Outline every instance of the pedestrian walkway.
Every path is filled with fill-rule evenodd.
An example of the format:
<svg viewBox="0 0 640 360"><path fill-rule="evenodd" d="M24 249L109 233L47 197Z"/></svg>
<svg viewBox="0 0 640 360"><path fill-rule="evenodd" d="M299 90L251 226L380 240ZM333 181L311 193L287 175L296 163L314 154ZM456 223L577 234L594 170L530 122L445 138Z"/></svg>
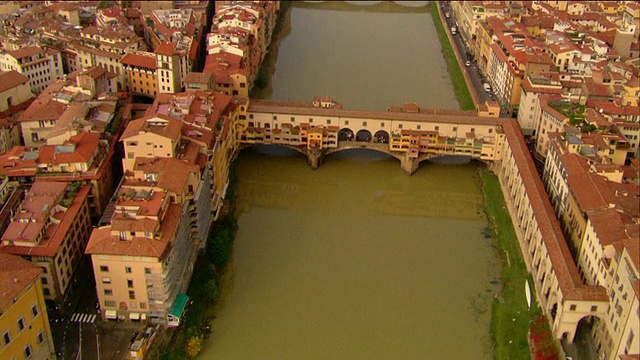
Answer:
<svg viewBox="0 0 640 360"><path fill-rule="evenodd" d="M97 316L98 315L92 314L78 313L74 313L71 318L71 322L92 323L94 322Z"/></svg>

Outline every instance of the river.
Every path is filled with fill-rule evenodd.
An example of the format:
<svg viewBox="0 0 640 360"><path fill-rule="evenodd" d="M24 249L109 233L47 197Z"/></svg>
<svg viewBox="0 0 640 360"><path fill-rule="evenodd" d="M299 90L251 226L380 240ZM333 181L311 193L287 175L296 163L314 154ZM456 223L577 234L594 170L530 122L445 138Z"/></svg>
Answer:
<svg viewBox="0 0 640 360"><path fill-rule="evenodd" d="M424 163L413 176L407 176L393 157L365 150L350 150L328 156L319 170L311 170L302 155L277 147L259 147L243 150L236 161L238 225L233 256L223 280L222 297L218 315L212 324L213 332L204 344L203 359L492 359L490 319L492 299L500 289L495 255L484 214L477 163L451 165ZM285 44L304 28L308 37L319 24L334 24L344 29L367 29L368 36L341 34L338 42L351 42L351 49L377 41L378 29L389 25L369 25L400 15L408 15L396 29L400 33L384 35L406 46L384 59L372 56L365 62L381 79L374 82L394 85L396 72L387 72L392 64L403 69L423 62L424 56L440 53L440 45L409 61L399 56L404 52L413 52L417 43L437 41L437 34L422 31L433 26L431 16L423 11L395 12L310 9L307 5L295 5L290 12L291 31L281 41L274 67L272 99L296 96L293 100L308 100L314 95L330 95L357 108L382 109L411 99L422 106L457 108L448 76L441 87L432 82L422 90L403 88L398 99L389 85L379 90L361 83L365 90L343 83L333 86L331 80L342 79L337 73L348 74L352 64L340 62L339 51L325 62L336 62L328 80L314 67L294 71L287 59L313 49L307 44L314 41L300 37L295 44ZM307 81L308 95L299 90L287 94L284 89ZM427 78L440 78L442 70L433 65L425 70ZM404 33L426 38L419 41L404 41ZM297 74L285 82L289 71Z"/></svg>
<svg viewBox="0 0 640 360"><path fill-rule="evenodd" d="M282 32L272 45L276 54L267 58L265 64L271 76L270 86L256 93L257 97L284 100L311 101L314 96L329 96L342 103L345 109L361 109L385 111L392 105L401 105L410 100L423 107L432 108L459 109L443 55L434 23L427 7L411 8L388 2L372 5L354 5L346 2L294 3L287 15Z"/></svg>

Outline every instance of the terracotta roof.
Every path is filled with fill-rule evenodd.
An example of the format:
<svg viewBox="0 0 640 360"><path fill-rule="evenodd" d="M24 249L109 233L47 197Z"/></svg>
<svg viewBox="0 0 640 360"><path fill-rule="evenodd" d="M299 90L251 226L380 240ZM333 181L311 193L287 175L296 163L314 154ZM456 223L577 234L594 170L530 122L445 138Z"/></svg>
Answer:
<svg viewBox="0 0 640 360"><path fill-rule="evenodd" d="M60 221L59 224L52 223L46 228L45 233L47 237L43 239L35 246L0 245L0 251L23 256L41 256L54 257L57 253L68 231L78 220L83 218L78 216L82 206L86 206L87 197L91 187L82 185L78 190L71 204L65 212L59 211L53 216ZM30 192L39 191L38 189L44 189L45 193L49 189L61 185L66 188L67 183L36 181L32 186ZM87 227L91 224L87 222Z"/></svg>
<svg viewBox="0 0 640 360"><path fill-rule="evenodd" d="M154 53L162 55L168 55L170 56L178 53L176 50L176 44L177 43L174 42L170 43L164 43L158 46L154 51Z"/></svg>
<svg viewBox="0 0 640 360"><path fill-rule="evenodd" d="M211 79L214 75L212 73L194 72L190 72L185 76L184 81L186 83L209 83Z"/></svg>
<svg viewBox="0 0 640 360"><path fill-rule="evenodd" d="M40 163L53 164L62 164L85 163L89 162L95 153L99 145L100 134L92 133L83 133L75 135L61 145L46 145L41 147L39 151L38 162Z"/></svg>
<svg viewBox="0 0 640 360"><path fill-rule="evenodd" d="M0 293L0 308L3 308L15 299L23 289L38 278L42 270L28 261L23 259L18 256L2 253L0 253L0 287L2 290Z"/></svg>
<svg viewBox="0 0 640 360"><path fill-rule="evenodd" d="M521 131L515 119L509 119L503 127L511 152L516 162L522 183L526 192L545 247L560 288L565 300L586 300L608 302L608 296L605 289L600 286L588 286L584 284L568 247L552 205L549 200L544 186L538 174Z"/></svg>
<svg viewBox="0 0 640 360"><path fill-rule="evenodd" d="M42 95L37 99L22 113L18 119L19 122L46 120L57 120L64 112L67 106L60 102L50 99L41 100Z"/></svg>
<svg viewBox="0 0 640 360"><path fill-rule="evenodd" d="M427 109L423 112L416 113L396 112L384 112L365 110L350 110L334 108L322 108L314 107L311 102L303 102L285 101L252 99L249 104L248 112L281 113L285 113L294 115L315 116L330 116L350 118L365 118L404 121L425 121L447 123L472 124L483 125L501 125L508 121L503 118L493 117L479 117L473 112L459 111L455 110Z"/></svg>
<svg viewBox="0 0 640 360"><path fill-rule="evenodd" d="M18 50L8 52L8 54L17 59L23 58L27 56L31 56L42 52L44 51L40 48L35 46L28 46L30 47L25 47Z"/></svg>
<svg viewBox="0 0 640 360"><path fill-rule="evenodd" d="M85 254L104 254L128 256L141 256L159 258L163 256L175 234L177 226L181 218L180 215L182 206L178 204L170 204L161 223L160 233L163 234L158 238L134 237L132 239L123 241L116 235L111 235L111 226L107 226L93 229Z"/></svg>
<svg viewBox="0 0 640 360"><path fill-rule="evenodd" d="M8 71L0 72L0 93L13 88L19 85L24 84L29 82L29 78L14 70Z"/></svg>
<svg viewBox="0 0 640 360"><path fill-rule="evenodd" d="M141 67L146 68L153 69L157 69L156 57L142 55L140 54L130 53L125 55L122 60L122 64Z"/></svg>
<svg viewBox="0 0 640 360"><path fill-rule="evenodd" d="M141 132L149 132L177 141L180 135L183 121L162 115L152 115L150 116L146 116L142 118L130 121L123 133L120 139L125 139L137 135ZM163 123L166 125L160 125L156 126L150 125L155 122L159 123Z"/></svg>
<svg viewBox="0 0 640 360"><path fill-rule="evenodd" d="M576 154L564 154L559 157L568 173L567 181L572 193L576 199L580 207L584 212L597 209L605 208L607 205L605 200L600 193L596 185L589 174L587 160L582 158Z"/></svg>
<svg viewBox="0 0 640 360"><path fill-rule="evenodd" d="M197 165L188 163L185 161L173 158L155 158L139 157L135 159L134 171L141 171L145 174L157 174L157 187L170 191L177 194L182 194L187 183L189 174L192 173L199 177L199 168Z"/></svg>

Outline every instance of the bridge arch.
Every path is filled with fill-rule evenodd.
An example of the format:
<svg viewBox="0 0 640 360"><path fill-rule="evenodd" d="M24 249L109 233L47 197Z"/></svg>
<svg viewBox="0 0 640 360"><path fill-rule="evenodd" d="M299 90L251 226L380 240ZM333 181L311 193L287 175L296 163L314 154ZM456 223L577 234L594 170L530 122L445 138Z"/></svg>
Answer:
<svg viewBox="0 0 640 360"><path fill-rule="evenodd" d="M378 130L374 135L373 140L374 142L388 144L389 142L390 137L388 132L384 130Z"/></svg>
<svg viewBox="0 0 640 360"><path fill-rule="evenodd" d="M372 135L370 131L366 129L360 129L356 134L355 139L356 141L365 142L370 142L372 138Z"/></svg>
<svg viewBox="0 0 640 360"><path fill-rule="evenodd" d="M339 130L338 137L338 141L349 141L354 139L355 138L354 133L350 128L343 128Z"/></svg>

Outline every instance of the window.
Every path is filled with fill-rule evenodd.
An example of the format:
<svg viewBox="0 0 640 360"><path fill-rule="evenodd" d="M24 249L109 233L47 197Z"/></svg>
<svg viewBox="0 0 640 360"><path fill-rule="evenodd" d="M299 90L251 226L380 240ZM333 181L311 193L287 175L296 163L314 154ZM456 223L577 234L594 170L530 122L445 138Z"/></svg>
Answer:
<svg viewBox="0 0 640 360"><path fill-rule="evenodd" d="M152 272L151 268L144 268L145 274L151 274Z"/></svg>
<svg viewBox="0 0 640 360"><path fill-rule="evenodd" d="M41 283L44 285L48 284L48 279L44 277L41 277Z"/></svg>
<svg viewBox="0 0 640 360"><path fill-rule="evenodd" d="M577 305L573 304L571 306L570 304L570 309L568 310L572 311L575 311L577 307Z"/></svg>
<svg viewBox="0 0 640 360"><path fill-rule="evenodd" d="M146 302L140 302L140 308L142 309L146 309L147 305Z"/></svg>
<svg viewBox="0 0 640 360"><path fill-rule="evenodd" d="M591 306L591 312L597 312L598 306Z"/></svg>
<svg viewBox="0 0 640 360"><path fill-rule="evenodd" d="M403 125L402 124L398 124L398 128L401 129L403 128Z"/></svg>
<svg viewBox="0 0 640 360"><path fill-rule="evenodd" d="M435 126L435 131L439 131L439 126Z"/></svg>
<svg viewBox="0 0 640 360"><path fill-rule="evenodd" d="M102 277L102 279L101 279L103 284L110 284L111 282L111 278L109 277Z"/></svg>
<svg viewBox="0 0 640 360"><path fill-rule="evenodd" d="M10 331L6 331L3 336L3 341L5 346L9 344L11 341L11 336Z"/></svg>
<svg viewBox="0 0 640 360"><path fill-rule="evenodd" d="M457 127L453 127L452 131L457 131Z"/></svg>
<svg viewBox="0 0 640 360"><path fill-rule="evenodd" d="M31 313L33 318L34 318L39 315L39 310L37 304L34 304L31 309Z"/></svg>
<svg viewBox="0 0 640 360"><path fill-rule="evenodd" d="M112 300L105 300L105 307L116 307L116 301Z"/></svg>
<svg viewBox="0 0 640 360"><path fill-rule="evenodd" d="M421 125L418 125L416 126L417 130L421 130Z"/></svg>
<svg viewBox="0 0 640 360"><path fill-rule="evenodd" d="M132 268L130 267L125 267L125 271L126 273L130 273L132 272Z"/></svg>
<svg viewBox="0 0 640 360"><path fill-rule="evenodd" d="M27 344L25 348L24 347L24 352L25 358L27 358L31 357L32 353L32 349L30 344Z"/></svg>
<svg viewBox="0 0 640 360"><path fill-rule="evenodd" d="M113 291L110 289L104 289L104 295L110 296L113 295Z"/></svg>
<svg viewBox="0 0 640 360"><path fill-rule="evenodd" d="M132 152L128 152L127 154L127 158L129 159L133 159L135 158L135 154Z"/></svg>
<svg viewBox="0 0 640 360"><path fill-rule="evenodd" d="M349 125L349 121L347 119L344 123L345 125Z"/></svg>
<svg viewBox="0 0 640 360"><path fill-rule="evenodd" d="M127 279L127 284L128 288L132 288L134 287L133 284L133 280L131 279Z"/></svg>
<svg viewBox="0 0 640 360"><path fill-rule="evenodd" d="M368 126L367 122L365 121L363 121L362 124L362 126Z"/></svg>
<svg viewBox="0 0 640 360"><path fill-rule="evenodd" d="M43 343L45 339L43 331L42 330L38 333L37 338L37 344L41 344Z"/></svg>
<svg viewBox="0 0 640 360"><path fill-rule="evenodd" d="M19 331L21 331L26 327L24 319L21 317L20 317L17 322L17 326Z"/></svg>
<svg viewBox="0 0 640 360"><path fill-rule="evenodd" d="M103 272L109 272L109 268L110 267L103 265L100 266L100 271Z"/></svg>
<svg viewBox="0 0 640 360"><path fill-rule="evenodd" d="M129 299L134 300L135 300L135 291L131 290L129 292Z"/></svg>

